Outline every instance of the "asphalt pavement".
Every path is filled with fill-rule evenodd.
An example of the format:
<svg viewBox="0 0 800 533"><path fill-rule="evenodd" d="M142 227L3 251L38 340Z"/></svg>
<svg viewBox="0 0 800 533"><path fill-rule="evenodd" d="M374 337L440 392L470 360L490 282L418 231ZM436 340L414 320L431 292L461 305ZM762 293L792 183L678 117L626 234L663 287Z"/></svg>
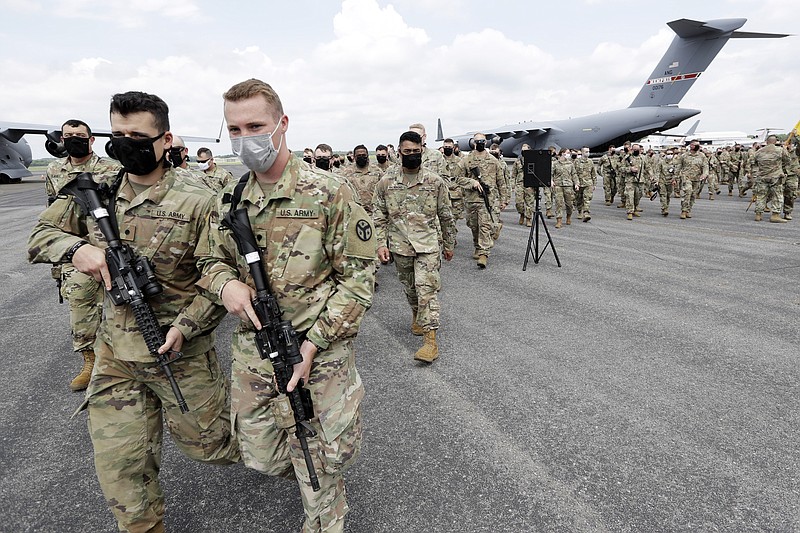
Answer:
<svg viewBox="0 0 800 533"><path fill-rule="evenodd" d="M604 205L600 188L596 189L591 221L555 230L554 220L546 221L563 267L558 267L550 249L522 272L529 233L510 206L501 216L506 224L484 271L473 261L469 230L461 220L455 259L442 267L440 359L429 367L411 360L422 340L409 332L411 314L392 264L379 269L380 286L357 339L357 363L368 391L363 408L365 433L362 455L347 476L350 532L788 532L800 530L798 355L800 351L800 219L787 224L756 223L745 199L723 195L698 200L691 220L680 220L676 198L668 218L659 215L658 201L643 200L644 216L628 222L622 209ZM59 305L48 265L28 265L25 242L46 200L42 182L31 177L18 185L0 185L0 340L3 356L0 402L0 532L111 532L117 529L96 480L85 414L68 419L83 397L67 388L81 364L71 350L67 304ZM167 499L166 524L170 532L295 532L303 522L299 493L294 483L267 477L238 465L220 468L188 461L167 438L160 472ZM217 348L224 366L229 368L232 317L220 325Z"/></svg>

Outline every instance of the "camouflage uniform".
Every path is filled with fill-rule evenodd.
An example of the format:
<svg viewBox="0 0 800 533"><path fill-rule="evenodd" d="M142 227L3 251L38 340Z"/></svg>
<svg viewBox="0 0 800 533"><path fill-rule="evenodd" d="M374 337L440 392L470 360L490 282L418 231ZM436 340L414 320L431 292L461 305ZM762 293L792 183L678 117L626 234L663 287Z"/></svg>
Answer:
<svg viewBox="0 0 800 533"><path fill-rule="evenodd" d="M359 203L368 213L372 214L372 198L377 184L383 173L377 166L370 164L363 168L354 165L346 168L340 175L346 177L357 193L356 199Z"/></svg>
<svg viewBox="0 0 800 533"><path fill-rule="evenodd" d="M603 182L605 201L606 205L611 205L617 192L616 177L618 161L615 155L607 153L601 157L600 164L601 174L603 177Z"/></svg>
<svg viewBox="0 0 800 533"><path fill-rule="evenodd" d="M740 190L739 180L739 176L742 168L743 152L734 150L730 153L728 189L731 195L735 184Z"/></svg>
<svg viewBox="0 0 800 533"><path fill-rule="evenodd" d="M566 216L571 216L574 202L574 197L575 187L578 182L578 178L573 164L571 160L559 157L552 165L552 184L556 207L556 216L558 220Z"/></svg>
<svg viewBox="0 0 800 533"><path fill-rule="evenodd" d="M676 187L676 179L678 176L676 172L676 162L674 157L669 159L665 158L660 160L656 170L656 177L658 181L660 202L662 215L668 213L670 201Z"/></svg>
<svg viewBox="0 0 800 533"><path fill-rule="evenodd" d="M530 224L532 220L535 207L535 189L532 187L524 187L524 168L523 170L524 161L521 155L514 163L511 173L511 181L514 185L515 189L515 206L518 213L522 216L526 223Z"/></svg>
<svg viewBox="0 0 800 533"><path fill-rule="evenodd" d="M104 303L104 318L98 331L95 351L97 358L84 405L88 403L90 435L93 443L97 476L106 499L122 531L145 532L161 525L164 511L164 497L158 481L164 416L176 445L191 459L225 465L239 460L238 446L231 435L226 382L216 358L213 331L226 311L198 293L194 283L201 277L195 263L195 244L207 231L213 197L209 190L171 167L156 184L137 196L127 178L123 178L115 204L121 239L137 253L149 258L164 292L148 299L161 326L176 327L183 334L182 358L170 365L190 410L181 414L167 379L148 350L129 306L116 306L107 294ZM29 239L29 261L48 262L58 260L83 237L102 249L107 245L93 220L84 216L70 198L58 200L42 214Z"/></svg>
<svg viewBox="0 0 800 533"><path fill-rule="evenodd" d="M742 154L742 159L740 168L739 185L739 196L744 197L747 191L754 187L754 183L753 176L751 172L755 156L758 150L751 147L746 153Z"/></svg>
<svg viewBox="0 0 800 533"><path fill-rule="evenodd" d="M438 227L441 227L444 251L452 251L455 243L455 221L451 213L449 196L447 184L437 175L423 168L415 175L405 174L399 165L388 171L381 179L376 188L374 198L374 217L378 243L388 242L388 248L393 253L398 274L418 325L426 331L439 329L439 304L437 296L441 286L439 273L441 262Z"/></svg>
<svg viewBox="0 0 800 533"><path fill-rule="evenodd" d="M682 192L681 205L681 210L688 218L691 214L693 205L702 185L702 179L708 175L709 169L708 158L698 150L696 153L689 150L678 157L676 163L676 172L680 175Z"/></svg>
<svg viewBox="0 0 800 533"><path fill-rule="evenodd" d="M798 194L798 180L800 176L800 163L797 150L788 151L791 162L791 167L794 171L789 171L785 181L783 195L784 200L783 209L786 219L792 220L791 212L793 212L794 202Z"/></svg>
<svg viewBox="0 0 800 533"><path fill-rule="evenodd" d="M714 199L714 194L719 192L718 178L721 173L721 165L719 160L715 154L709 153L707 157L709 165L708 183L709 197L710 201ZM702 192L702 182L701 187L698 193Z"/></svg>
<svg viewBox="0 0 800 533"><path fill-rule="evenodd" d="M729 179L730 177L730 169L731 155L729 149L723 149L718 156L718 159L720 163L720 184L729 184L729 190L732 190Z"/></svg>
<svg viewBox="0 0 800 533"><path fill-rule="evenodd" d="M579 189L576 194L575 206L580 215L584 215L590 213L590 204L593 197L593 192L597 178L597 172L594 164L591 159L584 157L579 157L574 163L579 185Z"/></svg>
<svg viewBox="0 0 800 533"><path fill-rule="evenodd" d="M773 214L779 215L783 210L784 199L783 192L784 181L787 175L795 173L795 168L787 150L779 145L769 144L755 152L752 160L748 160L746 172L750 175L755 175L755 185L754 194L756 195L755 212L758 216L764 212L767 201L770 200Z"/></svg>
<svg viewBox="0 0 800 533"><path fill-rule="evenodd" d="M645 183L650 183L648 167L646 163L646 156L642 155L633 155L633 150L630 155L625 157L621 163L620 172L625 178L625 190L626 210L628 215L639 216L635 214L642 209L639 208L641 198L644 193L644 187ZM639 170L631 170L634 168Z"/></svg>
<svg viewBox="0 0 800 533"><path fill-rule="evenodd" d="M503 170L499 161L487 151L481 152L474 150L460 160L461 172L457 182L463 191L467 214L467 225L472 230L474 246L476 250L476 255L483 255L488 257L494 242L495 227L485 207L483 198L479 192L473 188L473 175L470 169L479 168L482 181L489 186L489 204L495 212L495 206L507 202L508 194L503 177Z"/></svg>
<svg viewBox="0 0 800 533"><path fill-rule="evenodd" d="M309 421L318 435L308 440L321 490L314 493L293 424L284 424L270 360L261 360L254 339L254 328L249 321L240 321L232 340L232 420L245 465L266 474L298 478L306 519L303 531L342 531L347 505L343 474L354 463L360 451L362 432L360 405L365 392L355 364L354 342L362 317L372 303L376 250L373 226L369 214L357 203L353 189L342 179L305 163L291 154L281 177L267 195L251 172L238 206L247 209L255 236L260 244L270 287L276 296L285 319L289 319L302 338L318 346L306 387L311 391L315 417ZM248 265L238 252L230 231L219 226L220 217L226 215L230 207L221 193L211 216L211 229L206 248L198 251L204 276L198 285L206 294L217 298L228 281L238 279L252 286ZM232 193L236 183L230 183L222 192Z"/></svg>
<svg viewBox="0 0 800 533"><path fill-rule="evenodd" d="M624 150L616 154L616 182L617 190L620 196L620 203L618 207L623 208L623 207L627 208L626 187L626 178L628 174L624 169L624 159L628 157L628 155L632 155L632 151L625 152Z"/></svg>
<svg viewBox="0 0 800 533"><path fill-rule="evenodd" d="M61 296L68 301L69 306L73 348L75 352L91 349L100 323L103 297L103 291L93 277L82 273L73 267L71 263L65 263L55 268L54 277L59 275L61 283ZM80 173L89 172L93 174L96 180L113 180L120 168L120 164L114 160L102 158L93 153L87 161L78 165L73 165L70 158L56 160L48 166L45 176L45 186L50 204L55 200L59 190L70 182Z"/></svg>
<svg viewBox="0 0 800 533"><path fill-rule="evenodd" d="M444 156L437 150L433 150L424 145L422 155L422 161L421 166L426 169L440 176L442 176L445 171L446 167Z"/></svg>
<svg viewBox="0 0 800 533"><path fill-rule="evenodd" d="M445 180L448 187L449 195L451 203L451 211L455 221L463 219L465 209L462 188L457 184L457 179L460 175L461 169L459 163L461 158L452 154L451 156L444 156L445 166L443 173L439 175Z"/></svg>
<svg viewBox="0 0 800 533"><path fill-rule="evenodd" d="M215 163L214 168L203 171L204 175L204 183L216 193L225 187L230 181L234 179L232 173Z"/></svg>

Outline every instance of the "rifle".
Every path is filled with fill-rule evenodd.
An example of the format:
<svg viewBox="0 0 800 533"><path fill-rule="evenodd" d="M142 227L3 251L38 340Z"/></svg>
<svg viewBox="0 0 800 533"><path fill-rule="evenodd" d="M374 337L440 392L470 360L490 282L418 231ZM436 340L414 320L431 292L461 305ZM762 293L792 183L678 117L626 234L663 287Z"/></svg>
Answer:
<svg viewBox="0 0 800 533"><path fill-rule="evenodd" d="M753 192L751 195L751 199L745 211L749 211L749 209L753 204L756 200L756 194Z"/></svg>
<svg viewBox="0 0 800 533"><path fill-rule="evenodd" d="M651 185L650 196L649 198L651 202L652 201L657 197L659 196L660 192L660 188L658 183L655 183Z"/></svg>
<svg viewBox="0 0 800 533"><path fill-rule="evenodd" d="M294 365L302 362L297 333L289 320L282 320L282 312L276 297L269 286L260 251L251 227L246 208L237 208L238 198L235 191L231 203L231 208L220 224L230 229L240 254L245 258L255 285L256 295L252 303L257 316L262 325L262 329L255 332L255 343L262 360L269 358L274 370L276 386L280 396L288 397L294 416L296 437L300 443L312 487L315 492L321 490L308 446L307 438L316 436L316 432L308 422L314 415L311 391L305 388L302 378L292 392L287 392L287 386L292 376ZM237 190L240 195L241 189L237 184Z"/></svg>
<svg viewBox="0 0 800 533"><path fill-rule="evenodd" d="M79 206L95 220L107 243L106 260L113 287L108 292L115 305L130 304L137 325L143 336L149 352L156 360L168 380L181 412L186 413L189 409L169 365L184 355L174 349L160 355L157 349L165 343L165 336L147 299L161 293L164 289L157 280L149 259L144 256L137 256L130 246L121 242L113 207L113 199L116 192L116 187L99 186L92 178L91 173L81 173L71 182L61 189L61 193L72 195ZM100 200L101 193L108 196L111 204L110 211Z"/></svg>
<svg viewBox="0 0 800 533"><path fill-rule="evenodd" d="M494 223L491 206L490 205L488 196L490 191L488 184L481 180L481 176L479 167L472 167L470 171L478 182L482 190L479 193L482 197L487 211L490 217L490 220Z"/></svg>
<svg viewBox="0 0 800 533"><path fill-rule="evenodd" d="M60 305L64 303L63 297L61 292L62 284L62 268L61 263L51 263L51 277L56 283L58 294L58 301ZM48 196L47 206L48 207L54 203L58 196Z"/></svg>

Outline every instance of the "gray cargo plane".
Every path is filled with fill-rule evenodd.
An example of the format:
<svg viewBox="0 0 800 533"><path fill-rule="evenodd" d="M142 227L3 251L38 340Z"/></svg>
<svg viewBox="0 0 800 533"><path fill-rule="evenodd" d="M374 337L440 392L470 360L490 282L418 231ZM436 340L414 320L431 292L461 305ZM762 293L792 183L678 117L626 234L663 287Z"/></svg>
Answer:
<svg viewBox="0 0 800 533"><path fill-rule="evenodd" d="M684 120L700 113L700 110L678 108L678 103L730 38L780 38L789 35L734 31L745 25L746 18L712 20L706 22L682 19L667 23L676 34L669 48L628 108L563 120L543 122L527 122L480 130L487 135L487 140L500 144L503 153L518 155L524 142L534 149L545 149L550 146L573 148L587 146L594 152L604 152L609 144L619 145L628 140L634 141L655 133L676 127ZM473 132L453 137L461 150L471 150L470 142ZM439 120L437 141L443 140L441 120Z"/></svg>
<svg viewBox="0 0 800 533"><path fill-rule="evenodd" d="M0 122L0 184L18 182L24 177L32 175L28 168L32 161L32 150L23 135L29 134L40 134L45 136L45 147L48 152L55 157L61 158L67 155L62 143L60 126L20 123ZM219 143L219 138L181 136L185 142ZM97 131L93 130L94 137L111 137L111 132L107 130ZM106 143L106 154L112 155Z"/></svg>

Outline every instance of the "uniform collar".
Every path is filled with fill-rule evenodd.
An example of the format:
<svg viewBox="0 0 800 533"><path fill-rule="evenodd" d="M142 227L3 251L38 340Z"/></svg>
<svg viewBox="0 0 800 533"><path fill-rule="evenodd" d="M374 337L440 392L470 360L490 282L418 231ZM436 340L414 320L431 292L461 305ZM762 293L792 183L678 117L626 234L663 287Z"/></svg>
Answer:
<svg viewBox="0 0 800 533"><path fill-rule="evenodd" d="M131 209L149 201L157 205L161 203L164 198L174 184L177 174L174 168L170 167L159 180L148 189L146 196L141 196L137 197L133 188L130 184L127 172L124 176L117 197L129 201L129 206L125 209Z"/></svg>
<svg viewBox="0 0 800 533"><path fill-rule="evenodd" d="M276 183L269 197L265 198L263 190L256 180L255 175L252 171L243 191L242 192L242 200L257 206L262 210L271 200L286 199L293 198L297 185L298 179L301 169L301 159L297 158L294 154L290 154L290 156L280 178Z"/></svg>

